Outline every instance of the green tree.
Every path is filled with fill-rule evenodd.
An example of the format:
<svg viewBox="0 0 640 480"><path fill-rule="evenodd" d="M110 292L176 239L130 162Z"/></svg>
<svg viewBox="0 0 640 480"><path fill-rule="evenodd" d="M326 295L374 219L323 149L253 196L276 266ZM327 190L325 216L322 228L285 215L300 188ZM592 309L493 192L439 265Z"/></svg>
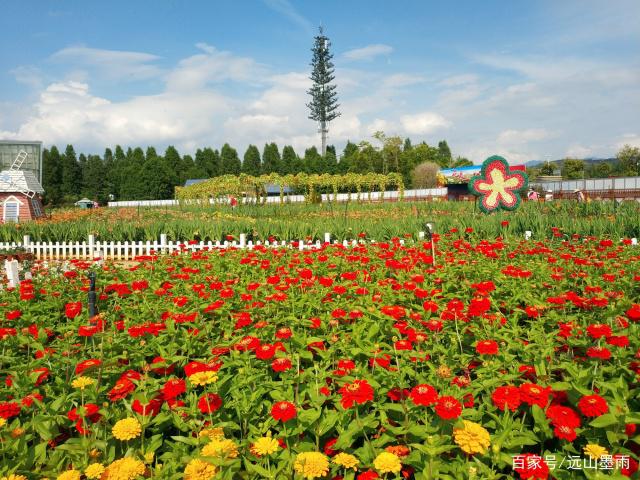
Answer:
<svg viewBox="0 0 640 480"><path fill-rule="evenodd" d="M61 182L62 184L62 158L56 146L52 146L50 150L44 149L43 152L43 173L42 173L44 193L44 200L47 204L56 205L60 203L62 199Z"/></svg>
<svg viewBox="0 0 640 480"><path fill-rule="evenodd" d="M77 160L76 154L72 145L67 145L65 153L62 157L61 188L62 195L68 197L67 200L71 201L76 197L80 195L81 185L82 180L80 167Z"/></svg>
<svg viewBox="0 0 640 480"><path fill-rule="evenodd" d="M285 174L291 174L295 175L304 171L304 165L302 161L295 151L292 146L287 145L283 148L282 155L282 159L281 163L283 166L283 170Z"/></svg>
<svg viewBox="0 0 640 480"><path fill-rule="evenodd" d="M103 160L97 155L89 155L83 171L83 196L102 202L106 199L104 194L106 179Z"/></svg>
<svg viewBox="0 0 640 480"><path fill-rule="evenodd" d="M461 167L472 166L474 162L472 162L468 159L467 158L458 156L453 162L452 161L451 167Z"/></svg>
<svg viewBox="0 0 640 480"><path fill-rule="evenodd" d="M412 149L412 143L410 139L411 138L405 138L403 147L403 151L408 151Z"/></svg>
<svg viewBox="0 0 640 480"><path fill-rule="evenodd" d="M585 166L583 160L577 159L567 158L563 160L562 168L561 172L564 179L577 179L585 177Z"/></svg>
<svg viewBox="0 0 640 480"><path fill-rule="evenodd" d="M327 147L325 156L324 157L324 171L319 173L336 174L338 169L338 164L335 147L331 145Z"/></svg>
<svg viewBox="0 0 640 480"><path fill-rule="evenodd" d="M446 141L443 140L438 143L438 163L442 168L446 168L450 165L452 161L452 157L450 149Z"/></svg>
<svg viewBox="0 0 640 480"><path fill-rule="evenodd" d="M349 141L348 141L343 151L342 155L338 164L338 171L340 174L344 174L348 172L355 159L358 154L358 145Z"/></svg>
<svg viewBox="0 0 640 480"><path fill-rule="evenodd" d="M265 144L263 151L262 160L262 173L264 174L277 173L280 166L281 160L277 145L274 143L269 144Z"/></svg>
<svg viewBox="0 0 640 480"><path fill-rule="evenodd" d="M242 166L242 172L249 175L255 176L259 176L261 173L261 162L260 153L258 149L255 145L249 145L244 155Z"/></svg>
<svg viewBox="0 0 640 480"><path fill-rule="evenodd" d="M182 166L182 160L180 154L174 146L168 146L165 152L164 158L169 166L175 173L179 175L179 172Z"/></svg>
<svg viewBox="0 0 640 480"><path fill-rule="evenodd" d="M304 160L304 169L305 173L312 174L318 174L322 173L325 167L324 158L320 154L315 146L313 146L305 150Z"/></svg>
<svg viewBox="0 0 640 480"><path fill-rule="evenodd" d="M382 143L382 149L381 153L383 162L382 165L382 171L378 173L386 174L390 172L401 172L402 169L400 163L403 142L401 138L398 136L387 137L384 132L378 131L374 133L373 137Z"/></svg>
<svg viewBox="0 0 640 480"><path fill-rule="evenodd" d="M440 168L439 164L432 162L425 162L416 166L412 172L412 182L413 188L434 188L437 183L437 174Z"/></svg>
<svg viewBox="0 0 640 480"><path fill-rule="evenodd" d="M103 189L100 193L98 197L104 200L110 200L110 195L115 195L113 180L113 171L115 167L115 161L114 156L110 148L106 148L103 157L103 166L104 176Z"/></svg>
<svg viewBox="0 0 640 480"><path fill-rule="evenodd" d="M196 153L195 163L198 168L202 170L206 173L205 177L211 178L220 175L221 166L220 165L220 156L218 151L207 147L202 150L200 156Z"/></svg>
<svg viewBox="0 0 640 480"><path fill-rule="evenodd" d="M321 135L321 154L323 157L326 153L326 139L328 131L328 123L339 116L337 98L336 86L332 83L335 78L334 73L334 67L331 60L333 56L330 52L330 41L323 33L322 26L319 29L319 35L315 36L312 51L313 55L311 64L312 68L312 72L310 78L313 84L308 93L311 97L311 101L307 106L310 110L309 119L313 120L319 123Z"/></svg>
<svg viewBox="0 0 640 480"><path fill-rule="evenodd" d="M145 155L145 159L154 158L158 156L155 148L151 146L148 146Z"/></svg>
<svg viewBox="0 0 640 480"><path fill-rule="evenodd" d="M545 176L550 176L554 175L556 168L554 164L552 162L546 161L545 163L541 165L540 170L540 175Z"/></svg>
<svg viewBox="0 0 640 480"><path fill-rule="evenodd" d="M227 174L238 175L241 173L241 162L238 156L237 151L233 148L227 143L225 143L221 150L221 174L223 175Z"/></svg>
<svg viewBox="0 0 640 480"><path fill-rule="evenodd" d="M640 175L640 148L628 145L624 145L622 149L618 153L616 157L618 161L621 173L626 176L631 176Z"/></svg>
<svg viewBox="0 0 640 480"><path fill-rule="evenodd" d="M165 158L155 156L146 160L142 167L140 172L139 183L140 188L138 192L137 198L146 200L161 199L169 199L174 197L174 187L178 182L176 174L171 165Z"/></svg>
<svg viewBox="0 0 640 480"><path fill-rule="evenodd" d="M610 176L612 172L612 166L607 162L600 162L595 164L591 170L591 178L606 178Z"/></svg>

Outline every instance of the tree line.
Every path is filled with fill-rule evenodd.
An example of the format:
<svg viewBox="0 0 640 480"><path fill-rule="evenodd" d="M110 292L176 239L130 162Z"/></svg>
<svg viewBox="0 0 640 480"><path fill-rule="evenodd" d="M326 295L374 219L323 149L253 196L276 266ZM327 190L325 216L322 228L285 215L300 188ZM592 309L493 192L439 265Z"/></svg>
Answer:
<svg viewBox="0 0 640 480"><path fill-rule="evenodd" d="M174 198L174 187L183 185L187 179L211 178L222 175L243 173L254 176L272 173L284 175L302 173L314 174L375 173L400 172L408 189L413 185L413 172L416 166L428 162L444 167L470 165L471 161L459 157L454 159L446 141L440 141L437 147L422 142L414 146L410 140L378 132L374 135L377 145L364 141L357 144L349 141L338 159L334 146L328 146L324 156L314 147L306 149L303 156L299 156L291 146L287 145L281 151L275 143L265 144L261 152L256 145L249 145L241 159L236 149L225 143L219 151L210 147L198 149L194 156L181 154L171 145L161 155L154 147L124 149L118 145L114 149L106 148L103 155L77 153L71 144L62 152L55 146L43 151L43 176L44 200L48 205L72 204L82 196L103 203L109 200L141 200Z"/></svg>

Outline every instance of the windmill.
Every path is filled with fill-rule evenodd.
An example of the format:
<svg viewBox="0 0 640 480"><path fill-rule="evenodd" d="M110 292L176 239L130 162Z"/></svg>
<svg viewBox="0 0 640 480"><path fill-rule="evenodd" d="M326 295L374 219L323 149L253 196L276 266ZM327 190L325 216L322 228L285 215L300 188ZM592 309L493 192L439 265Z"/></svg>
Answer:
<svg viewBox="0 0 640 480"><path fill-rule="evenodd" d="M27 187L26 188L14 182L11 173L16 172L21 172L20 168L26 159L28 155L24 150L20 150L18 154L8 170L2 171L0 175L0 182L6 184L6 189L9 190L19 192L32 199L36 194L36 192Z"/></svg>
<svg viewBox="0 0 640 480"><path fill-rule="evenodd" d="M0 210L3 222L18 222L24 220L34 219L43 216L43 206L41 200L37 195L45 192L33 172L29 170L22 170L21 168L28 156L27 152L21 149L9 169L0 171Z"/></svg>

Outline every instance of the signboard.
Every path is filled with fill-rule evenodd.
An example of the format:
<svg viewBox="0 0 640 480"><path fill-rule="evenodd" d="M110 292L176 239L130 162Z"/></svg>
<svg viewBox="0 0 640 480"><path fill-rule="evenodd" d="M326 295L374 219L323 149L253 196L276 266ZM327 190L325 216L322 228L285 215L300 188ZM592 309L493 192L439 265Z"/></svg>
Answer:
<svg viewBox="0 0 640 480"><path fill-rule="evenodd" d="M455 185L468 184L471 178L472 177L480 174L482 165L474 165L472 166L462 167L440 170L437 175L437 183L439 187L444 187L448 185ZM516 165L508 167L512 170L526 171L525 165Z"/></svg>

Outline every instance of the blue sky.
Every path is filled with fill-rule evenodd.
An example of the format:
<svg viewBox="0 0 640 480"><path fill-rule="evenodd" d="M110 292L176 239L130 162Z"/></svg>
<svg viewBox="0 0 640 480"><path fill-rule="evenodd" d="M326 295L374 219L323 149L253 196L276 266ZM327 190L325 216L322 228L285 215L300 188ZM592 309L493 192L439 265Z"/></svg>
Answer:
<svg viewBox="0 0 640 480"><path fill-rule="evenodd" d="M107 145L177 147L184 153L192 153L196 148L229 142L242 153L248 144L292 144L299 153L319 142L315 123L307 119L310 49L318 24L322 23L332 43L342 116L330 124L330 139L340 150L348 140L376 142L370 136L377 130L433 144L446 138L455 155L463 155L478 163L491 154L501 154L513 162L569 156L612 156L624 144L640 145L640 8L638 0L582 1L482 1L434 2L252 0L242 1L2 1L0 56L0 138L42 139L47 145L73 143L78 151L101 153Z"/></svg>

